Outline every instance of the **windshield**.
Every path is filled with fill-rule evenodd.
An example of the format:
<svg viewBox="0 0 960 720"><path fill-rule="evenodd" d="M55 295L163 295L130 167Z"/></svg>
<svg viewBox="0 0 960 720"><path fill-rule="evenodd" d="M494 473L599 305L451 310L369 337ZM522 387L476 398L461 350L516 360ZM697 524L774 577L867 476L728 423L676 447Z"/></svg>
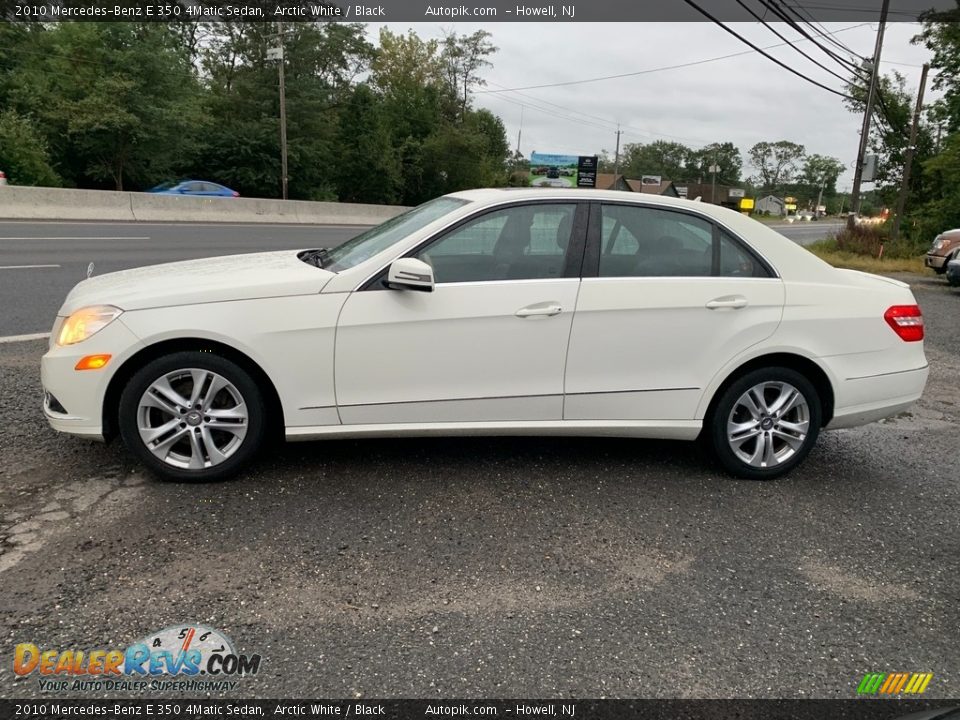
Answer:
<svg viewBox="0 0 960 720"><path fill-rule="evenodd" d="M470 201L449 197L441 197L427 202L364 232L348 241L324 253L323 268L335 273L355 266L394 244L405 237L423 228L432 222L468 203Z"/></svg>

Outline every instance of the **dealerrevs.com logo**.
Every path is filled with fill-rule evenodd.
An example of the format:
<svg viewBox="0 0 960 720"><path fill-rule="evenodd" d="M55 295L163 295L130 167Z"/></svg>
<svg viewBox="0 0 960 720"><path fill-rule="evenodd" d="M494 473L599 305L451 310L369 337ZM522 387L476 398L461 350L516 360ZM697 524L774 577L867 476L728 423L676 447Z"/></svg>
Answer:
<svg viewBox="0 0 960 720"><path fill-rule="evenodd" d="M85 650L75 649L43 649L33 643L20 643L15 647L13 669L19 677L36 675L41 691L225 691L234 689L238 684L238 679L256 675L260 668L261 658L259 654L237 654L231 640L219 631L202 625L186 624L162 629L126 647Z"/></svg>

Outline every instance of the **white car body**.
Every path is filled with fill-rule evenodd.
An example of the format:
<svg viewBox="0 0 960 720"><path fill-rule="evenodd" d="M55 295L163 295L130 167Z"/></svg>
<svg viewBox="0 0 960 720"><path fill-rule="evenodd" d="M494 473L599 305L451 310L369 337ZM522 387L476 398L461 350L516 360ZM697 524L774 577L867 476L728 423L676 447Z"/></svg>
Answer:
<svg viewBox="0 0 960 720"><path fill-rule="evenodd" d="M126 364L159 343L215 343L242 354L263 371L279 400L287 440L370 435L487 434L560 434L695 439L719 387L739 369L768 357L791 358L819 370L829 386L824 401L826 428L843 428L867 423L901 412L921 396L928 372L922 342L904 342L883 318L889 306L916 304L908 285L891 279L833 268L764 225L722 207L680 199L606 191L537 189L469 191L453 195L470 202L348 269L335 273L302 262L293 250L190 261L107 274L78 283L61 306L42 368L46 417L56 430L99 439L112 429L116 389L107 390ZM436 284L433 293L360 289L396 260L465 218L496 207L543 201L632 204L687 213L715 225L747 246L771 268L773 277L567 277ZM84 341L62 347L55 342L64 319L83 307L106 304L123 309L118 318ZM74 370L78 360L95 352L113 356L101 370Z"/></svg>

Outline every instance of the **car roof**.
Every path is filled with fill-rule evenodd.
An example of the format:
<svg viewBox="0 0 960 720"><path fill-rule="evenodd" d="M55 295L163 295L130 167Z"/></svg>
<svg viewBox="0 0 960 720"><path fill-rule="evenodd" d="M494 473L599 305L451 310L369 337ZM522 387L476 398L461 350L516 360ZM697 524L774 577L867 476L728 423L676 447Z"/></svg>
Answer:
<svg viewBox="0 0 960 720"><path fill-rule="evenodd" d="M730 213L740 216L739 212L722 206L681 198L623 191L573 188L488 188L462 191L450 194L451 196L475 202L490 203L505 201L533 199L579 201L613 201L639 203L667 208L692 210L716 217L728 218Z"/></svg>

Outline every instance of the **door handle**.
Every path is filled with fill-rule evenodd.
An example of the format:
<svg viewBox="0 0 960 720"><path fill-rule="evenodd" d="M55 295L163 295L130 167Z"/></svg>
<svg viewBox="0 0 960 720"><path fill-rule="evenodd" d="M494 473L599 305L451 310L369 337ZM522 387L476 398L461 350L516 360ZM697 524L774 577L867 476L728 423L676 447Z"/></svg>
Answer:
<svg viewBox="0 0 960 720"><path fill-rule="evenodd" d="M528 306L520 309L515 314L516 316L522 318L540 316L554 316L562 312L562 307L558 303L552 302L547 302Z"/></svg>
<svg viewBox="0 0 960 720"><path fill-rule="evenodd" d="M726 308L735 309L739 309L747 306L748 302L746 298L739 295L733 296L726 296L714 299L706 303L705 307L709 309L721 309Z"/></svg>

